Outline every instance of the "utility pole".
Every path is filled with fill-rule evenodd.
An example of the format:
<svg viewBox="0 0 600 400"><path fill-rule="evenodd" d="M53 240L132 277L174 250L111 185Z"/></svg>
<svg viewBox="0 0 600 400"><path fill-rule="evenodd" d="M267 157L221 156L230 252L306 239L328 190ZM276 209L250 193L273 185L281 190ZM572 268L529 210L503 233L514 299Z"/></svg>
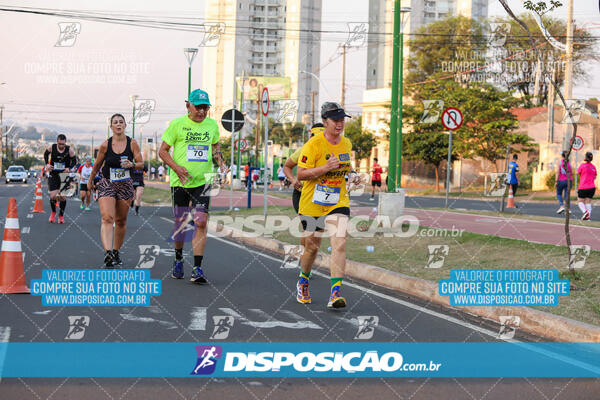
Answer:
<svg viewBox="0 0 600 400"><path fill-rule="evenodd" d="M315 123L315 98L317 94L318 93L313 91L312 93L311 110L311 125L314 125Z"/></svg>
<svg viewBox="0 0 600 400"><path fill-rule="evenodd" d="M554 115L555 95L554 86L550 83L548 91L548 134L547 143L554 143ZM552 81L556 81L556 66L553 62Z"/></svg>
<svg viewBox="0 0 600 400"><path fill-rule="evenodd" d="M572 99L572 85L573 83L572 79L573 71L573 0L568 0L567 13L567 29L566 36L567 34L566 45L566 68L565 72L564 95L565 99ZM564 143L565 151L569 146L572 133L572 125L570 124L565 124L564 135Z"/></svg>
<svg viewBox="0 0 600 400"><path fill-rule="evenodd" d="M345 88L346 56L346 45L345 42L342 46L341 44L342 52L342 63L341 84L341 91L340 104L343 108L345 104Z"/></svg>
<svg viewBox="0 0 600 400"><path fill-rule="evenodd" d="M262 85L259 85L258 88L256 103L257 107L256 116L256 124L255 147L255 161L253 166L259 167L258 158L258 150L261 130L260 129L260 125L261 117L260 119L261 111L260 99L259 97L261 94L263 89Z"/></svg>
<svg viewBox="0 0 600 400"><path fill-rule="evenodd" d="M236 172L239 180L241 180L241 148L242 132L241 128L238 132L238 138L237 161L237 168ZM239 108L242 115L244 112L243 108L244 96L245 70L243 70L242 73L241 85L240 106Z"/></svg>

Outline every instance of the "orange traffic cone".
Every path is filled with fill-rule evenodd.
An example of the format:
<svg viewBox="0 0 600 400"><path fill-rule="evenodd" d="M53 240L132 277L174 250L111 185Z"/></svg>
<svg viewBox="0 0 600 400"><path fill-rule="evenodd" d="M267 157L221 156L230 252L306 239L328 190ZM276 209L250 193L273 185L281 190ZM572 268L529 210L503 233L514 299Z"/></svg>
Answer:
<svg viewBox="0 0 600 400"><path fill-rule="evenodd" d="M513 189L512 191L512 186L509 185L509 191L507 203L507 208L516 208L514 200Z"/></svg>
<svg viewBox="0 0 600 400"><path fill-rule="evenodd" d="M44 213L43 206L43 196L41 186L41 182L36 186L35 195L35 202L33 212L36 213Z"/></svg>
<svg viewBox="0 0 600 400"><path fill-rule="evenodd" d="M17 212L17 203L15 198L10 198L8 208L0 257L0 293L31 293L26 284L23 260L21 246L19 224Z"/></svg>

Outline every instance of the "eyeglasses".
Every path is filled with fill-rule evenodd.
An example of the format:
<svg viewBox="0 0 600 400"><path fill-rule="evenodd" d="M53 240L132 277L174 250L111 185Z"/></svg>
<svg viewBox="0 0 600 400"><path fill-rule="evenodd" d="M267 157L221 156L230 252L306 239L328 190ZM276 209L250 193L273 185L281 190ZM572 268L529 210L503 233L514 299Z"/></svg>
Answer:
<svg viewBox="0 0 600 400"><path fill-rule="evenodd" d="M200 110L207 111L209 108L210 110L210 105L205 104L202 104L198 105L192 105L194 106L196 110Z"/></svg>

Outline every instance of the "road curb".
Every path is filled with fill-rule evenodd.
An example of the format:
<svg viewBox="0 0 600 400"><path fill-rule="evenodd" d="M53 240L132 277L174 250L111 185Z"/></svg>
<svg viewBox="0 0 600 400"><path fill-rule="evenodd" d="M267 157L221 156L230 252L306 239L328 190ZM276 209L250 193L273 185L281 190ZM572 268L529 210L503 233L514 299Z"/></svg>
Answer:
<svg viewBox="0 0 600 400"><path fill-rule="evenodd" d="M346 263L346 275L358 279L407 294L429 302L485 319L498 324L501 316L520 316L520 329L535 335L562 342L600 342L600 327L559 316L527 307L454 307L449 305L449 297L437 295L437 283L413 277L374 266L349 260ZM289 244L275 239L258 236L251 236L237 229L221 225L209 220L208 227L209 233L222 238L226 238L280 254L284 254L284 246ZM320 253L315 262L315 266L329 270L329 255Z"/></svg>

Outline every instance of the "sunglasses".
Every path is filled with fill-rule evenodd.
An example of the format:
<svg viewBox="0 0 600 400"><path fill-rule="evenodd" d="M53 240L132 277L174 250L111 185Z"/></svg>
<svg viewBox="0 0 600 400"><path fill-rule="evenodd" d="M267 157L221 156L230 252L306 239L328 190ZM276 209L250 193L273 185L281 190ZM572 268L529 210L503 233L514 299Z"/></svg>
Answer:
<svg viewBox="0 0 600 400"><path fill-rule="evenodd" d="M200 110L207 111L210 107L209 105L203 104L199 105L195 105L191 104L195 107L196 110Z"/></svg>

